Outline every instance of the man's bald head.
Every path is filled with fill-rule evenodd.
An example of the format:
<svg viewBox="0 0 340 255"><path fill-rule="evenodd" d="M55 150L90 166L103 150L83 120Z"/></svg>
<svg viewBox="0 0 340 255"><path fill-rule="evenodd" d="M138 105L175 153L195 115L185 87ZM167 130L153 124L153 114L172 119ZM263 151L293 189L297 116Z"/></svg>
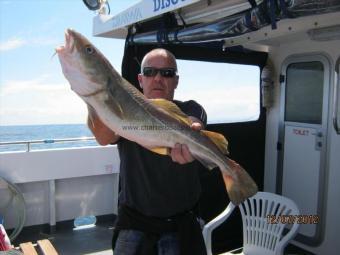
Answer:
<svg viewBox="0 0 340 255"><path fill-rule="evenodd" d="M177 71L177 65L175 56L169 51L165 49L161 48L156 48L147 53L144 57L141 64L141 70L143 70L143 68L148 66L148 60L156 56L158 57L162 57L168 60L169 64L171 64L171 67L176 69Z"/></svg>
<svg viewBox="0 0 340 255"><path fill-rule="evenodd" d="M138 76L140 86L143 90L145 96L150 99L161 98L169 100L173 100L174 92L178 85L179 77L177 74L177 66L175 57L172 53L167 50L161 48L157 48L147 53L144 57L142 61L141 68L141 72ZM149 69L153 69L153 74L149 75L145 75L144 70L148 68ZM171 76L164 74L164 70L172 70ZM160 71L163 70L163 72Z"/></svg>

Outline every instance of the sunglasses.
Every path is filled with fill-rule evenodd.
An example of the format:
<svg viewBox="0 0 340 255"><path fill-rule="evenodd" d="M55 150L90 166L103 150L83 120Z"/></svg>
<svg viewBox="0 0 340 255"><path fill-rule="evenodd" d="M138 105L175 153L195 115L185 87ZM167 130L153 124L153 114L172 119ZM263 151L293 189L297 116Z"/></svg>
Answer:
<svg viewBox="0 0 340 255"><path fill-rule="evenodd" d="M157 75L157 73L160 73L161 76L166 78L170 78L174 77L177 73L177 70L174 68L160 68L148 67L144 67L142 71L142 75L146 76L147 77L153 77Z"/></svg>

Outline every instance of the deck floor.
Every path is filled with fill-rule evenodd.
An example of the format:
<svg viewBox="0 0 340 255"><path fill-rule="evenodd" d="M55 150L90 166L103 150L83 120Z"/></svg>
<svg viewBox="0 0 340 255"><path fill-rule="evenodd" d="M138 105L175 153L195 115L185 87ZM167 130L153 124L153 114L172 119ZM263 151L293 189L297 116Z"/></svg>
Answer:
<svg viewBox="0 0 340 255"><path fill-rule="evenodd" d="M64 227L55 231L51 231L51 233L46 233L50 231L26 231L24 230L17 238L14 242L14 245L17 246L21 243L31 241L29 242L36 243L37 240L44 239L49 239L57 251L61 255L82 255L86 254L101 255L112 255L111 243L113 232L113 221L109 222L101 223L93 227L75 230L69 227L68 228Z"/></svg>

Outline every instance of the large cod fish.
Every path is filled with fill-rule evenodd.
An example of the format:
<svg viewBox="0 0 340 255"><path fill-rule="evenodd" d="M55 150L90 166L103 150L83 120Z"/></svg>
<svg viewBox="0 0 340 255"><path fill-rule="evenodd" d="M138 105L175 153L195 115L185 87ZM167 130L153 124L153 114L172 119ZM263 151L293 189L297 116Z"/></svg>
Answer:
<svg viewBox="0 0 340 255"><path fill-rule="evenodd" d="M136 88L118 74L101 52L92 45L85 37L73 30L67 29L65 33L65 45L56 49L64 75L69 82L72 90L76 93L89 105L94 108L100 120L117 134L129 140L133 141L154 152L165 155L168 153L168 148L174 148L176 143L186 144L194 158L198 160L209 169L219 167L222 172L224 181L230 200L237 205L257 192L257 185L243 168L227 157L227 142L223 135L205 130L195 131L190 127L191 121L175 104L164 99L148 99Z"/></svg>

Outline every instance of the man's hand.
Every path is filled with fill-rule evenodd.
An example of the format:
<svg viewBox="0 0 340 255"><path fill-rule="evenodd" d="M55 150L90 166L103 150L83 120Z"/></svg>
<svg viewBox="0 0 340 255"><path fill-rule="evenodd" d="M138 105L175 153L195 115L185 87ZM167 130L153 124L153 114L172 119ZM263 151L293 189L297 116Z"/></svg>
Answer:
<svg viewBox="0 0 340 255"><path fill-rule="evenodd" d="M192 162L194 159L194 158L191 154L187 145L177 143L174 148L171 149L171 153L170 155L173 161L178 163L180 164L184 164ZM191 123L191 128L196 131L200 131L203 127L203 125L198 119L191 117L190 117L193 121L192 125Z"/></svg>

